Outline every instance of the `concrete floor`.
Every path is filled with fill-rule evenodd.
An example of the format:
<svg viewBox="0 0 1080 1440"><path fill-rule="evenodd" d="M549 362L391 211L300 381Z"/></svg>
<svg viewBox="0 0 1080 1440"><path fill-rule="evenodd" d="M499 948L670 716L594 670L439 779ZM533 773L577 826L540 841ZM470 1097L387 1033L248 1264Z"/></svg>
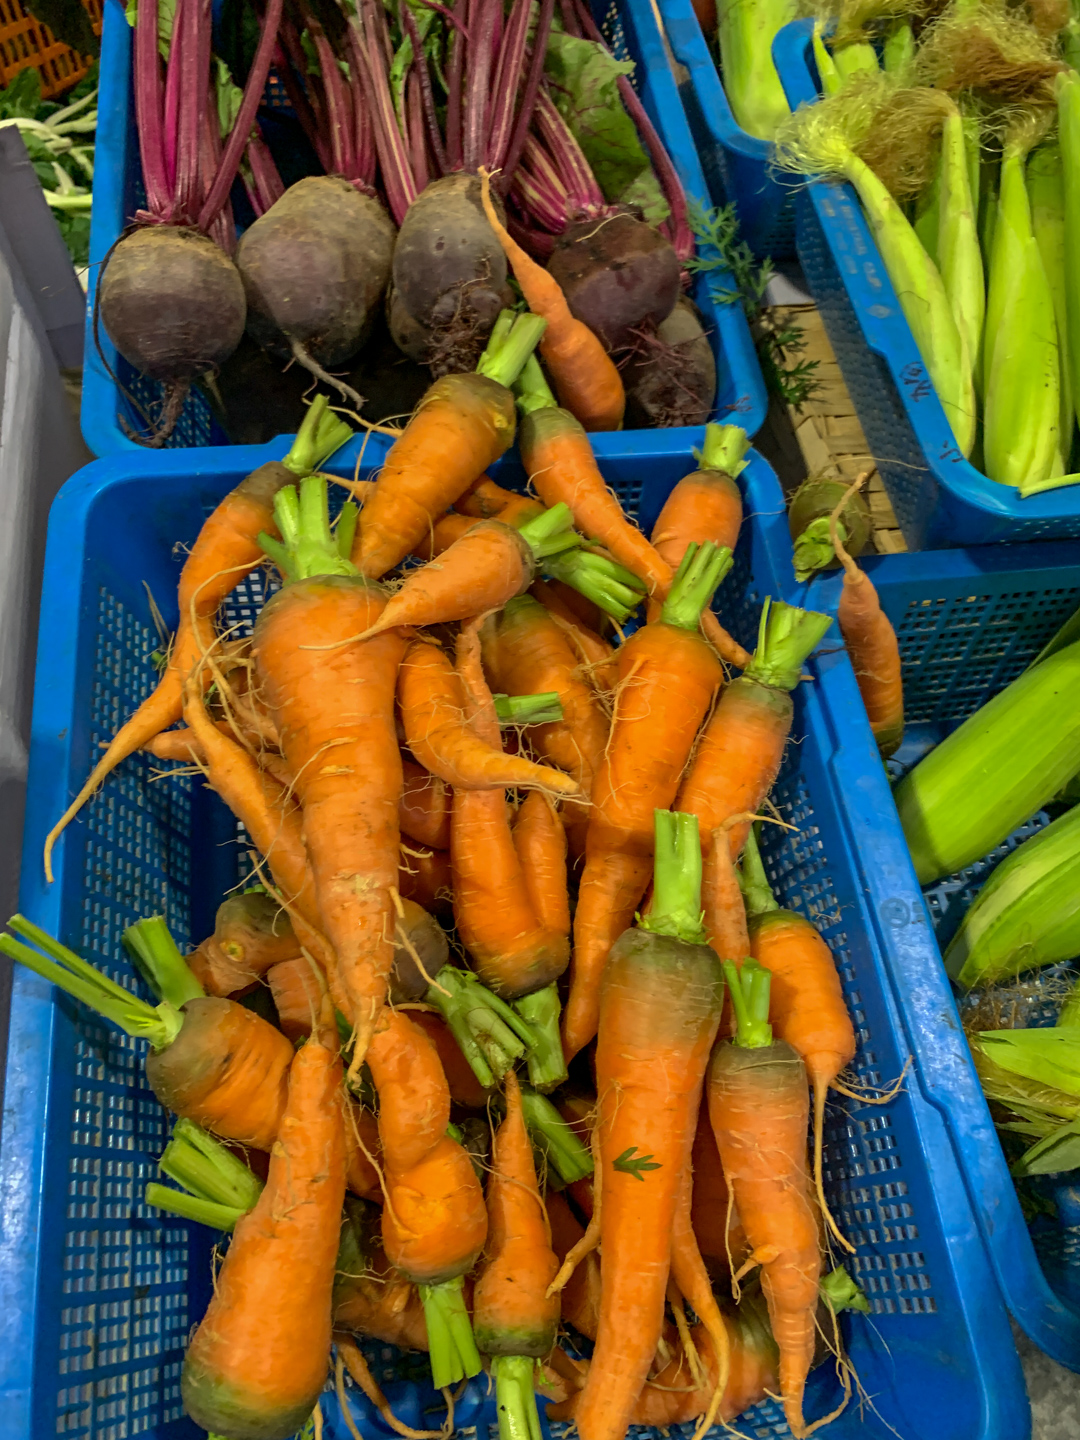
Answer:
<svg viewBox="0 0 1080 1440"><path fill-rule="evenodd" d="M1023 1366L1032 1412L1032 1440L1080 1440L1080 1376L1060 1366L1041 1352L1014 1326L1014 1335Z"/></svg>

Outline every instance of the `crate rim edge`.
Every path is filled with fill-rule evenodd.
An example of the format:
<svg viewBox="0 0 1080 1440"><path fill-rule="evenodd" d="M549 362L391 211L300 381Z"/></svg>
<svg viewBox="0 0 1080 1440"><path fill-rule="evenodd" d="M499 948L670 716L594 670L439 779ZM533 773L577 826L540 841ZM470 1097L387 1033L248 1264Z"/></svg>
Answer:
<svg viewBox="0 0 1080 1440"><path fill-rule="evenodd" d="M92 214L86 321L86 370L89 384L84 384L80 423L88 447L100 458L122 453L139 453L147 448L123 434L116 416L103 410L103 403L115 407L119 382L109 377L107 366L116 369L117 355L99 320L99 336L95 339L94 313L101 262L126 225L123 196L125 177L103 163L95 180L95 203ZM615 0L629 19L641 50L641 70L657 93L663 120L657 126L688 198L707 206L711 200L670 63L663 33L650 0ZM746 404L746 410L715 414L718 423L740 423L754 437L764 424L768 405L764 379L741 302L725 303L719 298L731 273L725 269L713 284L709 275L700 278L714 308L714 352L728 372L736 404ZM126 77L123 87L124 106L118 104L116 94L99 119L98 141L101 152L125 157L125 173L130 150L138 146L137 134L128 127L131 39L122 0L103 0L102 75L121 73ZM625 432L643 436L653 432L644 429ZM685 434L696 427L669 427ZM193 446L177 448L210 449L215 446Z"/></svg>
<svg viewBox="0 0 1080 1440"><path fill-rule="evenodd" d="M875 851L874 863L861 867L874 900L872 908L883 955L889 964L891 985L923 1095L944 1120L982 1240L1007 1308L1023 1331L1045 1353L1071 1371L1080 1373L1080 1309L1068 1305L1052 1290L1040 1264L962 1031L953 991L945 973L930 914L906 846L884 766L879 761L868 768L865 788L841 787L846 823L862 835L873 835L882 815L893 833L894 860L888 885L884 854ZM1076 573L1080 570L1080 541L1061 540L863 557L861 563L869 577L909 584L942 582L978 585L979 577L1059 569ZM841 725L840 715L862 705L850 661L845 654L814 663L825 682L819 697L834 731ZM843 578L829 574L817 576L787 592L789 601L835 614ZM830 634L842 645L836 625ZM998 1234L1004 1221L1004 1240Z"/></svg>
<svg viewBox="0 0 1080 1440"><path fill-rule="evenodd" d="M897 393L904 396L903 371L918 372L928 381L929 376L853 187L849 183L809 179L800 186L813 206L830 247L836 209L845 208L844 220L861 254L872 256L875 269L876 304L887 312L881 316L872 314L868 296L852 294L853 287L863 290L862 276L836 263L867 347L886 364ZM958 452L936 390L931 384L929 393L908 411L911 427L934 480L956 498L997 519L1017 523L1080 514L1080 487L1045 491L1022 500L1013 488L991 481ZM797 19L784 26L773 41L774 58L792 110L816 102L820 95L813 80L812 19Z"/></svg>

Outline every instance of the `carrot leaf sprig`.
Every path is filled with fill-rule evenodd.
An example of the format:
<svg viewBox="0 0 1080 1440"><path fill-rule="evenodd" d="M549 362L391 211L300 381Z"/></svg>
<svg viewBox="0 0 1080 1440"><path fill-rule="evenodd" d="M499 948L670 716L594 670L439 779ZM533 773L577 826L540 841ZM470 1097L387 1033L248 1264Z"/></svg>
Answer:
<svg viewBox="0 0 1080 1440"><path fill-rule="evenodd" d="M799 682L804 662L831 626L832 620L829 615L794 607L767 597L762 607L757 647L750 665L744 671L744 676L776 689L793 690Z"/></svg>
<svg viewBox="0 0 1080 1440"><path fill-rule="evenodd" d="M9 928L36 946L36 950L6 934L0 936L0 951L88 1006L133 1037L146 1039L155 1051L163 1050L177 1037L183 1024L183 1018L177 1007L165 1001L154 1007L114 982L42 929L18 914L8 921Z"/></svg>
<svg viewBox="0 0 1080 1440"><path fill-rule="evenodd" d="M159 1169L183 1188L178 1190L155 1182L146 1185L145 1202L163 1211L224 1231L231 1231L239 1219L253 1207L264 1185L246 1165L220 1142L190 1120L181 1118L176 1123L170 1140L158 1161Z"/></svg>
<svg viewBox="0 0 1080 1440"><path fill-rule="evenodd" d="M622 1152L613 1162L614 1169L632 1176L640 1181L645 1182L645 1172L653 1171L663 1168L659 1162L654 1162L652 1154L637 1155L637 1146L631 1146Z"/></svg>
<svg viewBox="0 0 1080 1440"><path fill-rule="evenodd" d="M732 556L729 548L709 542L699 545L693 541L687 546L661 611L661 619L664 623L693 631L698 629L702 612L711 604L714 592L731 568Z"/></svg>
<svg viewBox="0 0 1080 1440"><path fill-rule="evenodd" d="M353 436L352 428L338 415L329 409L329 400L325 394L320 394L312 401L297 432L289 451L281 463L301 479L315 471Z"/></svg>
<svg viewBox="0 0 1080 1440"><path fill-rule="evenodd" d="M638 917L638 928L655 934L671 936L691 944L707 944L701 901L702 865L697 816L657 809L654 813L654 887L651 907L648 914Z"/></svg>
<svg viewBox="0 0 1080 1440"><path fill-rule="evenodd" d="M158 1000L167 1002L179 1010L188 1000L205 997L205 991L190 969L180 952L163 916L143 918L125 930L122 939L134 965Z"/></svg>
<svg viewBox="0 0 1080 1440"><path fill-rule="evenodd" d="M545 574L578 590L621 624L627 620L640 603L646 588L638 577L606 556L584 549L582 537L573 529L573 515L568 505L560 503L517 526L518 533L531 548L536 564Z"/></svg>
<svg viewBox="0 0 1080 1440"><path fill-rule="evenodd" d="M737 1027L734 1043L741 1048L765 1048L773 1044L772 1026L768 1022L771 974L751 958L746 958L739 968L730 960L724 960L723 967L736 1017Z"/></svg>

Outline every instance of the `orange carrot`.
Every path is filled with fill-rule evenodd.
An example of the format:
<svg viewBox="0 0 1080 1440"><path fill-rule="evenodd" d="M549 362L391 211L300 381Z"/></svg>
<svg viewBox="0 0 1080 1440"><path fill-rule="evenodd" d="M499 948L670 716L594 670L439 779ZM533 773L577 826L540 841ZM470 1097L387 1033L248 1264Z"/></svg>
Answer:
<svg viewBox="0 0 1080 1440"><path fill-rule="evenodd" d="M452 1103L471 1109L482 1109L488 1104L489 1092L480 1083L461 1050L449 1027L441 1016L430 1011L410 1011L410 1018L417 1027L424 1031L435 1047L447 1082Z"/></svg>
<svg viewBox="0 0 1080 1440"><path fill-rule="evenodd" d="M704 922L711 946L722 960L729 959L738 964L750 953L745 904L735 866L731 858L729 834L731 829L752 819L743 812L737 812L716 829L704 861L703 890Z"/></svg>
<svg viewBox="0 0 1080 1440"><path fill-rule="evenodd" d="M904 706L901 658L895 630L883 611L874 585L849 554L839 537L838 522L845 503L864 477L860 477L846 493L830 518L830 534L835 552L845 571L837 618L879 752L884 759L893 754L902 741L904 728Z"/></svg>
<svg viewBox="0 0 1080 1440"><path fill-rule="evenodd" d="M564 1322L571 1325L587 1339L596 1339L600 1300L600 1259L595 1250L591 1250L581 1259L561 1292L561 1315ZM545 1201L551 1229L551 1243L559 1262L564 1261L568 1253L585 1236L585 1231L560 1191L549 1191Z"/></svg>
<svg viewBox="0 0 1080 1440"><path fill-rule="evenodd" d="M506 490L485 476L455 503L454 509L460 514L486 519L499 517L506 523L516 525L528 519L536 518L543 508L535 498Z"/></svg>
<svg viewBox="0 0 1080 1440"><path fill-rule="evenodd" d="M471 1268L484 1244L488 1227L483 1195L467 1152L447 1132L451 1097L433 1044L403 1011L383 1010L366 1056L379 1097L379 1130L387 1190L382 1221L383 1246L390 1262L421 1287L429 1337L433 1382L438 1389L481 1371L464 1302L461 1277Z"/></svg>
<svg viewBox="0 0 1080 1440"><path fill-rule="evenodd" d="M458 789L489 789L509 786L546 788L559 795L577 795L578 782L561 771L503 752L497 721L491 743L478 735L469 722L466 701L459 676L448 657L438 647L423 641L411 642L399 669L397 688L401 716L409 749L425 769Z"/></svg>
<svg viewBox="0 0 1080 1440"><path fill-rule="evenodd" d="M742 496L734 478L745 465L744 457L750 441L740 427L708 424L697 471L678 481L665 503L652 531L651 542L658 554L673 570L677 569L688 544L709 542L735 550L742 521Z"/></svg>
<svg viewBox="0 0 1080 1440"><path fill-rule="evenodd" d="M427 563L438 557L464 535L476 522L468 516L449 512L437 519L429 530L413 548L411 553Z"/></svg>
<svg viewBox="0 0 1080 1440"><path fill-rule="evenodd" d="M494 356L484 355L476 373L447 374L430 385L401 436L393 444L365 502L351 557L361 574L376 580L399 563L431 530L435 521L512 445L515 435L515 400L509 389L544 326L529 317L519 317L511 333L503 338Z"/></svg>
<svg viewBox="0 0 1080 1440"><path fill-rule="evenodd" d="M398 877L398 889L403 900L411 900L427 911L436 914L446 911L452 902L453 878L449 851L402 847Z"/></svg>
<svg viewBox="0 0 1080 1440"><path fill-rule="evenodd" d="M740 1221L732 1203L708 1113L707 1104L703 1104L700 1109L692 1153L692 1177L691 1222L700 1252L714 1280L729 1280L745 1260L746 1244Z"/></svg>
<svg viewBox="0 0 1080 1440"><path fill-rule="evenodd" d="M854 1027L844 999L833 954L808 918L778 907L767 880L755 837L750 833L743 862L749 920L750 955L772 975L770 1016L776 1036L790 1044L803 1060L814 1094L814 1177L820 1211L837 1240L850 1251L849 1242L840 1234L825 1199L822 1176L824 1111L828 1089L853 1059L857 1048Z"/></svg>
<svg viewBox="0 0 1080 1440"><path fill-rule="evenodd" d="M586 1383L576 1401L574 1413L581 1440L622 1440L653 1360L662 1331L676 1208L689 1159L706 1065L719 1022L722 987L719 963L700 930L700 855L694 819L656 811L656 871L653 909L638 929L624 932L612 949L602 980L596 1067L599 1103L601 1306L596 1343Z"/></svg>
<svg viewBox="0 0 1080 1440"><path fill-rule="evenodd" d="M333 1296L333 1318L335 1329L358 1333L407 1350L427 1351L428 1345L427 1331L423 1308L417 1287L389 1265L378 1239L377 1220L371 1235L365 1234L354 1252L345 1252L344 1232ZM349 1359L345 1346L335 1334L335 1341Z"/></svg>
<svg viewBox="0 0 1080 1440"><path fill-rule="evenodd" d="M806 1139L809 1116L809 1097L804 1062L787 1042L773 1041L768 1019L769 973L748 959L739 971L730 960L723 965L739 1023L735 1042L721 1041L716 1048L709 1070L708 1106L718 1151L752 1251L748 1263L761 1266L761 1281L779 1354L780 1386L786 1420L797 1440L809 1433L801 1412L805 1382L813 1358L821 1256L811 1183L806 1164Z"/></svg>
<svg viewBox="0 0 1080 1440"><path fill-rule="evenodd" d="M369 629L387 604L383 590L357 576L328 530L325 478L311 477L303 482L299 498L290 490L279 493L277 509L285 544L263 541L289 582L262 608L251 643L258 679L277 730L303 816L303 832L323 929L336 954L347 1018L356 1029L351 1066L359 1066L384 999L393 956L393 901L398 875L398 806L404 780L394 724L394 695L398 668L407 644L398 630L346 645L340 643Z"/></svg>
<svg viewBox="0 0 1080 1440"><path fill-rule="evenodd" d="M421 766L406 759L403 763L404 786L399 807L399 825L402 833L420 844L437 849L448 849L450 839L450 793L446 783Z"/></svg>
<svg viewBox="0 0 1080 1440"><path fill-rule="evenodd" d="M565 634L578 658L584 676L592 687L602 696L608 696L617 684L617 665L614 648L598 634L582 623L576 612L571 610L551 584L545 581L534 581L529 593L542 604Z"/></svg>
<svg viewBox="0 0 1080 1440"><path fill-rule="evenodd" d="M473 1290L473 1325L478 1348L490 1357L496 1388L496 1401L502 1423L518 1435L536 1435L540 1429L535 1407L533 1375L536 1363L554 1347L560 1314L559 1296L548 1296L559 1263L552 1248L547 1214L538 1188L530 1139L523 1116L520 1089L513 1069L505 1075L506 1115L495 1136L486 1195L490 1226L486 1258Z"/></svg>
<svg viewBox="0 0 1080 1440"><path fill-rule="evenodd" d="M319 1010L325 985L318 971L305 956L275 963L266 973L266 979L277 1011L280 1030L294 1043L309 1036Z"/></svg>
<svg viewBox="0 0 1080 1440"><path fill-rule="evenodd" d="M376 1167L379 1151L379 1134L377 1120L371 1111L361 1107L351 1096L346 1096L344 1104L345 1126L346 1181L348 1190L354 1195L381 1205L384 1200L379 1172Z"/></svg>
<svg viewBox="0 0 1080 1440"><path fill-rule="evenodd" d="M707 1413L709 1423L703 1427L707 1431L721 1404L730 1376L730 1345L728 1333L712 1290L710 1279L696 1239L691 1219L693 1178L688 1166L682 1174L673 1223L671 1247L671 1278L681 1297L692 1307L712 1342L712 1349L718 1360L717 1374L713 1397Z"/></svg>
<svg viewBox="0 0 1080 1440"><path fill-rule="evenodd" d="M618 500L609 490L598 467L587 436L570 412L545 405L531 410L522 421L519 438L522 461L536 491L545 505L567 504L574 515L576 529L607 549L616 562L643 580L654 599L667 597L675 573L625 515ZM751 656L726 632L709 609L699 619L707 637L726 661L741 668L748 664Z"/></svg>
<svg viewBox="0 0 1080 1440"><path fill-rule="evenodd" d="M207 994L225 996L243 989L275 965L299 955L300 946L287 914L273 898L260 889L252 889L227 898L216 912L214 932L187 958L187 963Z"/></svg>
<svg viewBox="0 0 1080 1440"><path fill-rule="evenodd" d="M46 879L53 882L51 853L62 831L118 764L181 717L184 682L216 642L215 617L223 600L264 558L257 537L261 531L275 532L272 507L277 491L316 468L352 434L346 424L328 412L325 395L313 402L285 460L261 465L227 495L205 521L181 572L178 595L178 627L170 650L168 664L153 692L115 735L78 794L45 840L44 859ZM211 683L212 673L206 668L200 677L203 690Z"/></svg>
<svg viewBox="0 0 1080 1440"><path fill-rule="evenodd" d="M563 1042L568 1060L596 1034L599 1005L599 978L613 942L630 923L652 873L653 814L671 804L700 724L723 677L719 661L697 631L697 619L730 562L729 553L707 546L687 553L687 561L664 606L663 619L638 630L618 651L619 678L617 703L605 759L594 782L584 870L575 917L570 996L564 1013Z"/></svg>
<svg viewBox="0 0 1080 1440"><path fill-rule="evenodd" d="M205 1430L262 1440L284 1440L302 1426L317 1400L326 1377L331 1341L331 1301L345 1188L344 1131L341 1107L341 1066L330 1001L326 1001L319 1031L297 1054L289 1072L288 1101L271 1160L267 1183L253 1210L238 1221L205 1317L187 1348L180 1387L186 1412Z"/></svg>
<svg viewBox="0 0 1080 1440"><path fill-rule="evenodd" d="M490 197L490 176L481 171L482 201L487 217L513 269L514 276L531 310L547 319L547 328L540 342L540 351L551 373L561 402L565 404L588 431L621 429L625 405L625 393L620 373L594 332L573 316L558 283L513 240L497 215Z"/></svg>
<svg viewBox="0 0 1080 1440"><path fill-rule="evenodd" d="M805 659L830 626L829 616L776 602L766 602L762 609L757 650L741 676L726 687L697 745L692 762L679 790L675 808L698 816L705 853L711 848L713 831L736 813L755 813L776 779L791 724L793 708L789 692L798 684ZM736 859L745 842L750 820L730 829L731 856Z"/></svg>

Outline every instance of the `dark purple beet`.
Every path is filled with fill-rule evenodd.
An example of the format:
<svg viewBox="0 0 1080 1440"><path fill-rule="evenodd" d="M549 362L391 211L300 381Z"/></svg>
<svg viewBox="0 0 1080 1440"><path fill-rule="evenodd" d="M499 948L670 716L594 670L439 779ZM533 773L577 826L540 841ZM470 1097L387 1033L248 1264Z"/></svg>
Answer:
<svg viewBox="0 0 1080 1440"><path fill-rule="evenodd" d="M689 299L680 297L671 313L642 344L622 373L626 392L626 408L624 424L626 428L665 428L684 425L697 426L706 423L714 409L717 384L716 366L711 346L701 324L699 312Z"/></svg>
<svg viewBox="0 0 1080 1440"><path fill-rule="evenodd" d="M457 172L431 183L410 207L402 222L394 249L392 272L391 330L407 354L430 365L436 374L473 369L486 343L487 337L507 298L507 266L504 253L482 210L478 177Z"/></svg>
<svg viewBox="0 0 1080 1440"><path fill-rule="evenodd" d="M395 227L381 204L338 176L305 177L291 187L240 239L236 259L247 301L247 330L255 341L273 353L287 357L295 354L294 341L318 367L337 366L357 353L368 336L389 277Z"/></svg>
<svg viewBox="0 0 1080 1440"><path fill-rule="evenodd" d="M560 285L572 313L597 334L611 352L633 347L639 330L658 326L672 311L680 290L680 263L670 243L653 228L626 212L570 224L554 251L546 268Z"/></svg>
<svg viewBox="0 0 1080 1440"><path fill-rule="evenodd" d="M243 335L246 311L243 285L233 261L212 241L195 230L166 226L148 226L134 231L115 246L101 277L96 297L103 325L121 355L141 373L162 383L165 391L163 410L150 443L162 445L174 426L194 377L217 368L232 354Z"/></svg>

